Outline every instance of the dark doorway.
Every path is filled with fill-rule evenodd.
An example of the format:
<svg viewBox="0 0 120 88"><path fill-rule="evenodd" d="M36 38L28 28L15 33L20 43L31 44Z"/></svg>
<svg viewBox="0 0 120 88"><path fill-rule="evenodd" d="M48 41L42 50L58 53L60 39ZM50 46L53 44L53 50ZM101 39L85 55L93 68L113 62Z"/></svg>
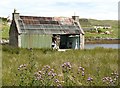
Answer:
<svg viewBox="0 0 120 88"><path fill-rule="evenodd" d="M80 47L80 36L78 35L73 35L67 34L69 35L60 35L60 44L59 48L62 49L79 49Z"/></svg>

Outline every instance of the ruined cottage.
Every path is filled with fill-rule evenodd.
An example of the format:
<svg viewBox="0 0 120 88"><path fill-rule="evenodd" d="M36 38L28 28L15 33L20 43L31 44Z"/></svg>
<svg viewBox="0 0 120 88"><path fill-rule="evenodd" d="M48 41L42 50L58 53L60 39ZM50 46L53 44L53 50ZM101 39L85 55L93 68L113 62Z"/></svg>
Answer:
<svg viewBox="0 0 120 88"><path fill-rule="evenodd" d="M84 49L84 32L81 27L79 21L79 16L72 16L72 18L66 17L47 17L29 16L22 16L18 13L14 12L13 14L12 12L12 22L10 26L9 35L9 43L11 46L23 48L48 48L65 49Z"/></svg>

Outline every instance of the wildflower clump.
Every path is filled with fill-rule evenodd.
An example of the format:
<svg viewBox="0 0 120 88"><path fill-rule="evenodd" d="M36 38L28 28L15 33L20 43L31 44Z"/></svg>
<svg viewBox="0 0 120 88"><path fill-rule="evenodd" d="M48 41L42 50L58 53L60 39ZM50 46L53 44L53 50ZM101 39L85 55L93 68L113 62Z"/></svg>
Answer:
<svg viewBox="0 0 120 88"><path fill-rule="evenodd" d="M85 76L85 71L84 73L85 69L84 68L80 66L79 68L78 66L78 74L80 74L81 72L82 76Z"/></svg>
<svg viewBox="0 0 120 88"><path fill-rule="evenodd" d="M55 85L54 79L55 81L57 74L58 73L55 73L54 69L50 68L50 66L49 65L45 65L42 69L43 70L39 70L39 71L34 73L35 78L36 82L34 82L38 85L46 86L50 86Z"/></svg>
<svg viewBox="0 0 120 88"><path fill-rule="evenodd" d="M17 76L17 77L21 78L19 80L19 86L54 86L58 87L67 86L85 86L85 85L89 86L93 86L99 83L100 83L105 86L107 85L108 86L114 86L118 84L118 72L113 72L108 76L102 77L98 77L101 79L98 79L95 77L99 75L90 74L89 72L86 71L89 69L82 67L84 66L79 66L75 67L77 68L73 67L77 65L73 65L72 66L71 62L65 62L61 65L60 66L61 69L60 72L57 72L57 69L50 66L51 65L46 65L44 66L40 69L34 70L36 69L32 67L36 65L30 65L34 63L31 60L31 63L27 64L21 64L18 68L19 75L18 73ZM96 82L96 80L98 81L100 82Z"/></svg>
<svg viewBox="0 0 120 88"><path fill-rule="evenodd" d="M72 66L70 62L66 62L62 64L62 71L63 75L64 79L63 77L64 81L64 84L63 85L67 86L71 86L75 85L75 77L72 70Z"/></svg>
<svg viewBox="0 0 120 88"><path fill-rule="evenodd" d="M21 64L18 68L18 70L27 70L27 64Z"/></svg>
<svg viewBox="0 0 120 88"><path fill-rule="evenodd" d="M111 72L111 76L107 76L102 78L103 83L109 85L109 86L113 86L118 85L118 76L119 76L117 72L113 72L112 74Z"/></svg>
<svg viewBox="0 0 120 88"><path fill-rule="evenodd" d="M62 64L62 71L63 73L68 72L71 70L71 66L72 67L70 62L66 62Z"/></svg>

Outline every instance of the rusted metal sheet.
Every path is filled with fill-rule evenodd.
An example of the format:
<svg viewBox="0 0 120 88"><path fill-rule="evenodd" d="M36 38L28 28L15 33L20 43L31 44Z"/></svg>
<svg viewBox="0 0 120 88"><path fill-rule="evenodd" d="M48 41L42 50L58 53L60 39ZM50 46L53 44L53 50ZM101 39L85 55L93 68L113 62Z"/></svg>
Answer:
<svg viewBox="0 0 120 88"><path fill-rule="evenodd" d="M73 19L72 18L64 17L56 17L52 18L56 21L57 21L62 25L73 25Z"/></svg>
<svg viewBox="0 0 120 88"><path fill-rule="evenodd" d="M58 24L63 25L73 25L74 23L73 19L72 18L64 17L41 17L27 16L20 16L21 20L23 20L24 24L56 24L60 25Z"/></svg>
<svg viewBox="0 0 120 88"><path fill-rule="evenodd" d="M74 20L72 18L64 17L42 17L26 16L20 16L21 19L18 20L19 26L20 24L20 29L23 30L29 30L34 32L35 33L36 33L35 31L39 32L39 34L43 34L41 33L46 34L80 34L81 32L80 27L78 25L74 24ZM31 33L33 34L32 32Z"/></svg>

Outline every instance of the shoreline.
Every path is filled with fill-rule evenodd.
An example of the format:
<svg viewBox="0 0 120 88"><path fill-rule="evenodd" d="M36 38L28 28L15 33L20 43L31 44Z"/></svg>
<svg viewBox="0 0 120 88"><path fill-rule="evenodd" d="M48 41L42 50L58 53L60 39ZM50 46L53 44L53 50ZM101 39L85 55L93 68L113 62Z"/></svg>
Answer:
<svg viewBox="0 0 120 88"><path fill-rule="evenodd" d="M86 39L85 42L85 44L120 44L120 39Z"/></svg>

